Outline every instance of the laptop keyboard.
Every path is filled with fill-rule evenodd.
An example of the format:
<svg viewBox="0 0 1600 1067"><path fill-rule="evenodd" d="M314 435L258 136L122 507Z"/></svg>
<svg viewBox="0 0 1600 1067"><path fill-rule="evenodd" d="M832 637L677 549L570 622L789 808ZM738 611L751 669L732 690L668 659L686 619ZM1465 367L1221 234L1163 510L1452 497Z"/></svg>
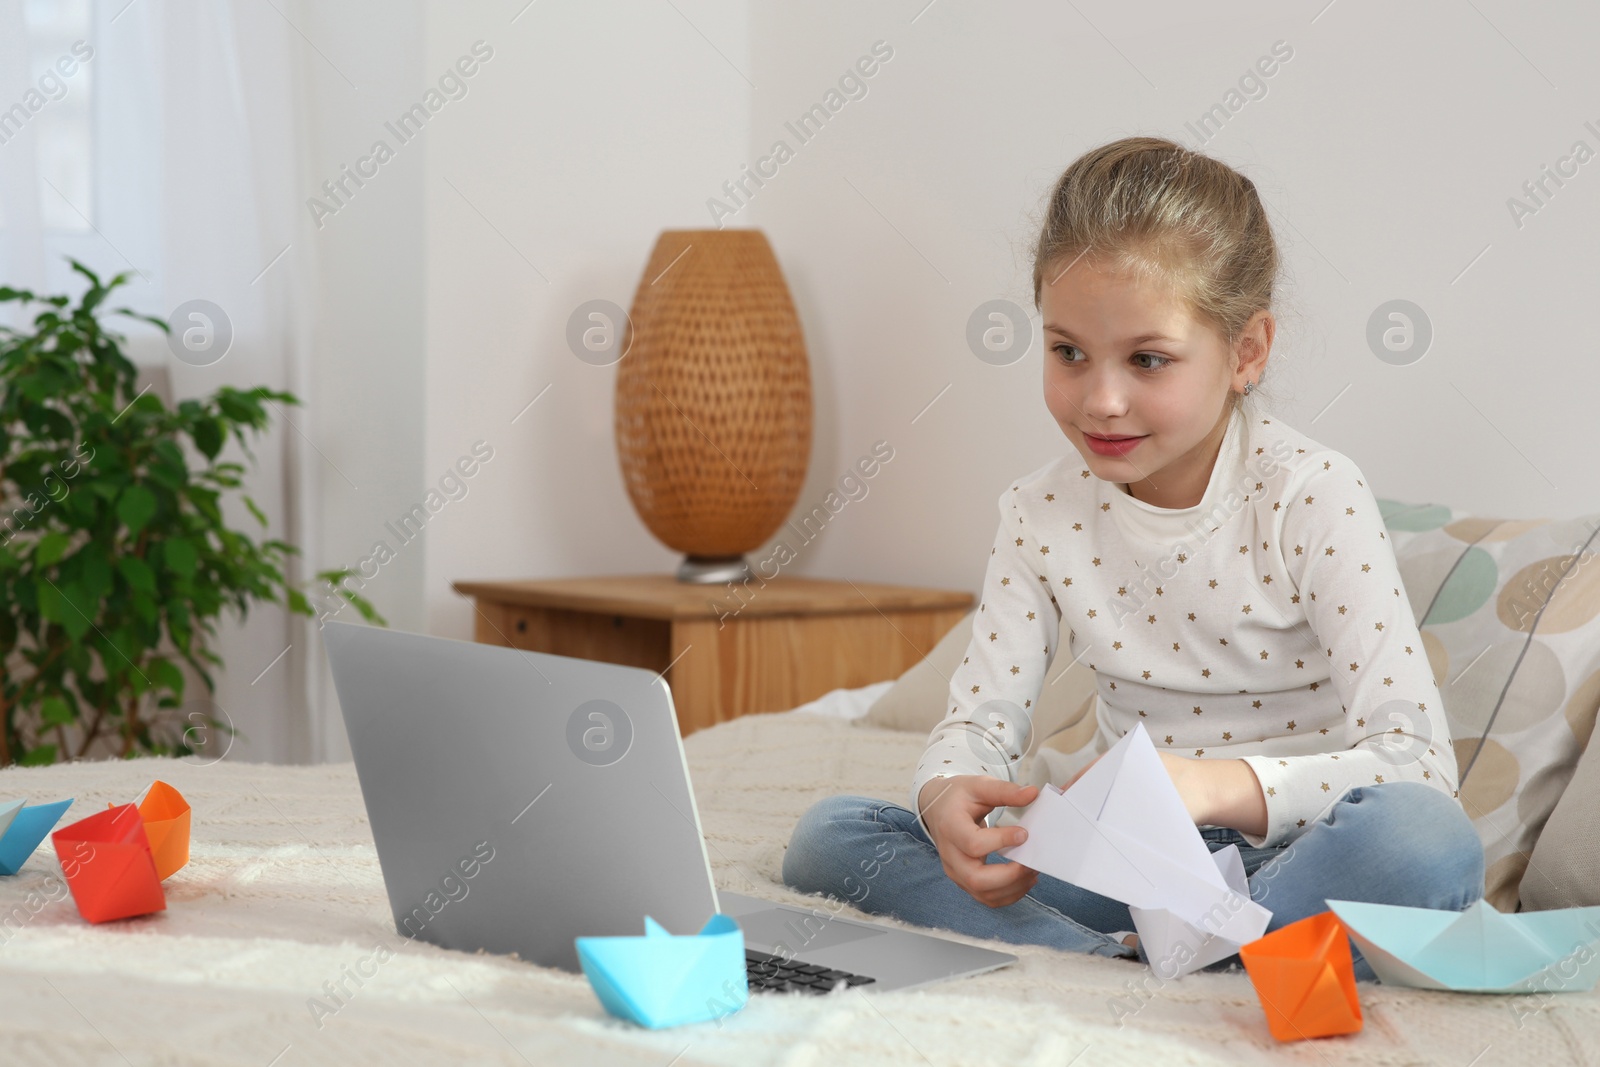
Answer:
<svg viewBox="0 0 1600 1067"><path fill-rule="evenodd" d="M876 982L874 978L845 971L827 968L753 950L746 949L748 987L751 992L764 991L779 992L828 993L841 984L849 986L867 985Z"/></svg>

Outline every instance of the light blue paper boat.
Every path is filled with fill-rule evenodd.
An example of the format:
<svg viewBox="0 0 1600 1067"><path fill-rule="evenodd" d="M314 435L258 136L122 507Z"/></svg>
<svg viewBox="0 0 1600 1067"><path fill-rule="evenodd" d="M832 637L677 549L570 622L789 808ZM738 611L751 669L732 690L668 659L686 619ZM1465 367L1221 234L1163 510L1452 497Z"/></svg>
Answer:
<svg viewBox="0 0 1600 1067"><path fill-rule="evenodd" d="M74 800L68 799L47 804L27 805L21 799L0 804L0 875L16 875Z"/></svg>
<svg viewBox="0 0 1600 1067"><path fill-rule="evenodd" d="M1579 907L1502 915L1483 898L1461 912L1328 899L1326 903L1343 924L1380 980L1387 984L1454 991L1499 993L1588 991L1600 976L1600 955L1592 947L1600 937L1600 907Z"/></svg>
<svg viewBox="0 0 1600 1067"><path fill-rule="evenodd" d="M731 917L717 912L696 935L672 935L651 917L645 916L645 936L577 937L575 943L580 963L602 1005L613 1014L652 1029L708 1020L735 1012L749 1000L743 932Z"/></svg>

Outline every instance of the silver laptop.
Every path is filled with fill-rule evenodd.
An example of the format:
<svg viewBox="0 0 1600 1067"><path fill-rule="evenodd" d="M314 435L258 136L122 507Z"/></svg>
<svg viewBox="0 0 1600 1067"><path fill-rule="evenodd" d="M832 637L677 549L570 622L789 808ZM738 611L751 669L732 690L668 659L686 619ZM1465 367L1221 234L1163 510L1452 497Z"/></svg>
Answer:
<svg viewBox="0 0 1600 1067"><path fill-rule="evenodd" d="M744 932L752 988L825 992L841 982L871 990L900 989L990 970L1016 961L1014 955L841 916L845 902L819 897L815 908L791 907L715 888L668 684L650 670L331 621L322 633L398 933L452 949L514 954L533 963L580 971L574 940L578 936L643 935L646 914L675 934L695 933L718 910L735 918Z"/></svg>

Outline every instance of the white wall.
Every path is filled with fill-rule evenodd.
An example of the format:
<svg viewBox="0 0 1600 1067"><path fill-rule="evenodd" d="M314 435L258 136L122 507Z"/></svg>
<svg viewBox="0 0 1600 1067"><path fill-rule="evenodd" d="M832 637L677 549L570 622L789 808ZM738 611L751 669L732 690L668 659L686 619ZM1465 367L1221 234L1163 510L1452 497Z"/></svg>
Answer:
<svg viewBox="0 0 1600 1067"><path fill-rule="evenodd" d="M882 38L895 55L728 225L762 227L774 245L801 313L817 406L810 474L797 508L805 512L874 440L889 439L897 454L853 505L799 555L792 573L978 588L1004 484L1069 447L1041 402L1041 345L1009 368L983 365L964 346L965 319L979 302L1003 296L1031 308L1029 251L1042 198L1065 165L1090 146L1135 132L1172 136L1241 168L1265 197L1290 273L1268 384L1279 417L1357 460L1381 497L1438 501L1491 514L1560 516L1600 511L1600 480L1584 442L1600 375L1584 344L1600 214L1600 164L1586 167L1519 229L1505 202L1580 138L1600 150L1593 69L1583 52L1600 19L1576 2L1534 16L1506 5L1415 5L1399 10L1238 2L1221 15L1182 4L751 4L534 5L508 26L519 3L440 5L428 9L426 72L441 70L480 36L497 50L466 98L429 131L426 479L434 479L478 437L492 441L497 456L427 532L427 628L464 638L473 621L451 580L666 570L676 561L640 524L624 494L611 433L613 371L580 364L563 342L568 313L597 295L626 306L659 230L712 225L705 200L786 132L782 124L819 100L846 68ZM1421 304L1436 329L1432 351L1409 368L1380 363L1364 340L1369 313L1397 296ZM1294 53L1205 145L1187 128L1281 39ZM548 384L551 390L512 427L508 420Z"/></svg>

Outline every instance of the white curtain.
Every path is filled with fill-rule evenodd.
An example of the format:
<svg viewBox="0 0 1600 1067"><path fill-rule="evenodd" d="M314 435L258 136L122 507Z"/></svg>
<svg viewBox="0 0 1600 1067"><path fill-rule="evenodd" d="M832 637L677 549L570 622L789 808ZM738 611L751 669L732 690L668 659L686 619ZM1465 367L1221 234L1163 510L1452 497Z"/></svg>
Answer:
<svg viewBox="0 0 1600 1067"><path fill-rule="evenodd" d="M136 269L125 303L165 317L186 300L206 299L224 310L234 334L227 356L206 367L174 359L158 332L127 329L145 376L172 399L209 394L222 385L286 388L308 403L314 258L309 249L309 222L301 206L305 150L300 57L288 20L300 11L290 3L166 3L161 0L109 0L89 6L85 42L94 52L81 70L91 77L68 88L93 94L90 202L75 206L91 223L76 233L52 231L41 198L59 195L41 180L31 128L0 146L0 283L58 291L70 285L61 254L68 251L101 272ZM314 622L272 605L259 605L242 624L228 611L213 647L228 665L217 677L214 711L242 731L227 755L233 759L303 762L323 757L326 711L316 706L319 645ZM316 453L297 428L308 426L304 413L289 407L256 442L247 490L271 520L263 530L238 501L224 512L232 527L301 546L288 575L301 583L316 569ZM7 107L33 83L42 55L23 0L0 0L0 108ZM191 688L188 712L208 710L203 688Z"/></svg>

